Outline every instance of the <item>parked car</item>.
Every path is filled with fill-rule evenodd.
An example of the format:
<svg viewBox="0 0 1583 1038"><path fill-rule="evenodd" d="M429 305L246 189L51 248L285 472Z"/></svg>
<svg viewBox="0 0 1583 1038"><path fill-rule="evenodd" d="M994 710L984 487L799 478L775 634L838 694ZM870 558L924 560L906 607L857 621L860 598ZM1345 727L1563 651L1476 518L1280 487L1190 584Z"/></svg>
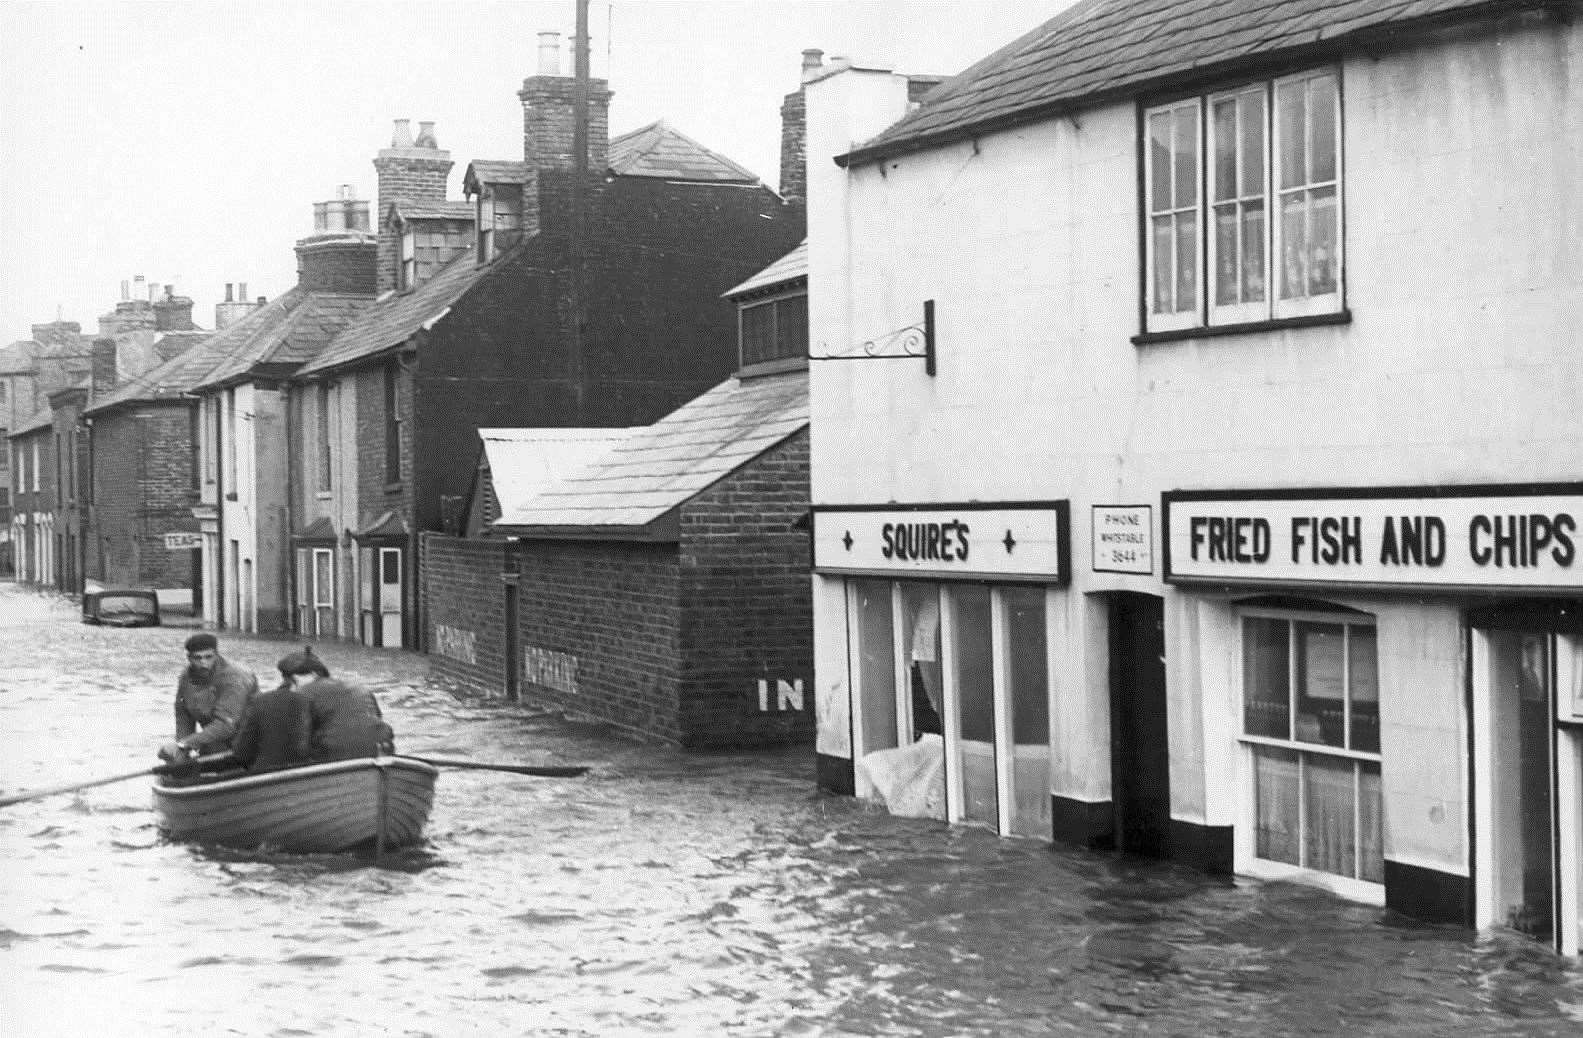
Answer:
<svg viewBox="0 0 1583 1038"><path fill-rule="evenodd" d="M160 609L156 593L150 589L103 589L84 592L82 596L82 623L126 627L161 626Z"/></svg>

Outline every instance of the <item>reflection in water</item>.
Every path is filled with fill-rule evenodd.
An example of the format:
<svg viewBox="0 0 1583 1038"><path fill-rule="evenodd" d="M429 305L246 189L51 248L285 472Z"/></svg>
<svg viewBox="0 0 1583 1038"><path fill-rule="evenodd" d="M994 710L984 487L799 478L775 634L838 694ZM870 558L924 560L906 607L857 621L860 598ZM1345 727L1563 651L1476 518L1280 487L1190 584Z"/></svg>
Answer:
<svg viewBox="0 0 1583 1038"><path fill-rule="evenodd" d="M587 778L560 781L475 771L442 774L426 846L372 860L351 855L299 856L174 846L158 838L143 779L0 809L0 1018L8 1035L231 1033L266 1035L1088 1035L1575 1034L1583 1024L1583 973L1533 943L1413 923L1303 887L1210 879L1182 869L898 818L814 790L809 751L694 756L623 740L601 727L453 694L426 681L423 658L323 645L331 669L376 687L404 750L485 760L594 762ZM0 585L0 608L32 617L28 651L0 670L0 790L11 791L126 771L151 757L167 723L182 631L83 629L68 610L45 617L41 600ZM226 636L222 650L265 674L280 643Z"/></svg>

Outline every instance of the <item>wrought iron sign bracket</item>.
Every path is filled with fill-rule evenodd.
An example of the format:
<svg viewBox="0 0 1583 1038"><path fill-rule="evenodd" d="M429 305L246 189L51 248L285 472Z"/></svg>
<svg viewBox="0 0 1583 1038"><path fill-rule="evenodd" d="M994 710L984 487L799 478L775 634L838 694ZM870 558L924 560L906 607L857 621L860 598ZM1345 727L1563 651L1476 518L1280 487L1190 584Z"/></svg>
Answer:
<svg viewBox="0 0 1583 1038"><path fill-rule="evenodd" d="M924 300L922 321L881 335L840 352L810 355L810 361L853 360L880 360L914 358L924 358L926 374L933 378L936 374L936 353L934 299Z"/></svg>

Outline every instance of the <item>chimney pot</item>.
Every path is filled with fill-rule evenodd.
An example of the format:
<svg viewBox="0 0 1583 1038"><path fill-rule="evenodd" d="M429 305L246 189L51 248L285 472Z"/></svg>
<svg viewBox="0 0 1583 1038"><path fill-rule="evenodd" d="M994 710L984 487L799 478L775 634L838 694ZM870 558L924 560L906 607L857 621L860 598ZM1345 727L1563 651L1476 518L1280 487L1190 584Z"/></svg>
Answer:
<svg viewBox="0 0 1583 1038"><path fill-rule="evenodd" d="M148 292L148 301L152 302L157 300L159 296L160 284L156 282L151 282L147 284Z"/></svg>
<svg viewBox="0 0 1583 1038"><path fill-rule="evenodd" d="M234 301L233 295L234 283L225 283L225 302L230 303Z"/></svg>
<svg viewBox="0 0 1583 1038"><path fill-rule="evenodd" d="M129 283L125 278L121 282L121 288L120 301L129 301L130 297L130 288Z"/></svg>
<svg viewBox="0 0 1583 1038"><path fill-rule="evenodd" d="M822 67L823 50L816 48L807 48L802 51L802 68L805 80L809 73L816 71Z"/></svg>
<svg viewBox="0 0 1583 1038"><path fill-rule="evenodd" d="M409 119L395 119L391 147L396 148L412 147L413 143Z"/></svg>
<svg viewBox="0 0 1583 1038"><path fill-rule="evenodd" d="M258 306L262 306L266 304L267 298L265 295L258 295L256 302Z"/></svg>
<svg viewBox="0 0 1583 1038"><path fill-rule="evenodd" d="M433 129L435 124L433 121L419 121L419 132L415 144L418 148L437 149L437 143Z"/></svg>
<svg viewBox="0 0 1583 1038"><path fill-rule="evenodd" d="M237 294L237 300L240 301L245 302L247 298L247 283L243 282L238 283Z"/></svg>
<svg viewBox="0 0 1583 1038"><path fill-rule="evenodd" d="M538 65L537 74L543 76L561 76L559 54L560 48L558 32L539 32L538 37Z"/></svg>

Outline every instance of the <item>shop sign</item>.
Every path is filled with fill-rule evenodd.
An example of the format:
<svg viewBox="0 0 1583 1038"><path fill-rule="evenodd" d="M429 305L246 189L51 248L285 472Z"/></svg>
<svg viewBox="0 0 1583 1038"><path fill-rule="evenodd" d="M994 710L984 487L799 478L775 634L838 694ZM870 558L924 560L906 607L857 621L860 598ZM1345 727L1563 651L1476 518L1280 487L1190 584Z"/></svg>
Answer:
<svg viewBox="0 0 1583 1038"><path fill-rule="evenodd" d="M164 548L169 551L199 549L202 545L201 534L196 532L168 532L163 535Z"/></svg>
<svg viewBox="0 0 1583 1038"><path fill-rule="evenodd" d="M817 570L890 575L925 574L942 577L1014 578L1037 579L1046 583L1065 584L1069 578L1068 502L998 504L853 506L832 508L816 507L813 513L814 565Z"/></svg>
<svg viewBox="0 0 1583 1038"><path fill-rule="evenodd" d="M1471 588L1558 589L1583 591L1583 483L1544 487L1444 488L1294 494L1283 492L1179 492L1163 495L1167 581L1190 581L1437 586Z"/></svg>
<svg viewBox="0 0 1583 1038"><path fill-rule="evenodd" d="M1153 571L1152 506L1095 505L1092 509L1092 569L1096 572L1150 575Z"/></svg>

